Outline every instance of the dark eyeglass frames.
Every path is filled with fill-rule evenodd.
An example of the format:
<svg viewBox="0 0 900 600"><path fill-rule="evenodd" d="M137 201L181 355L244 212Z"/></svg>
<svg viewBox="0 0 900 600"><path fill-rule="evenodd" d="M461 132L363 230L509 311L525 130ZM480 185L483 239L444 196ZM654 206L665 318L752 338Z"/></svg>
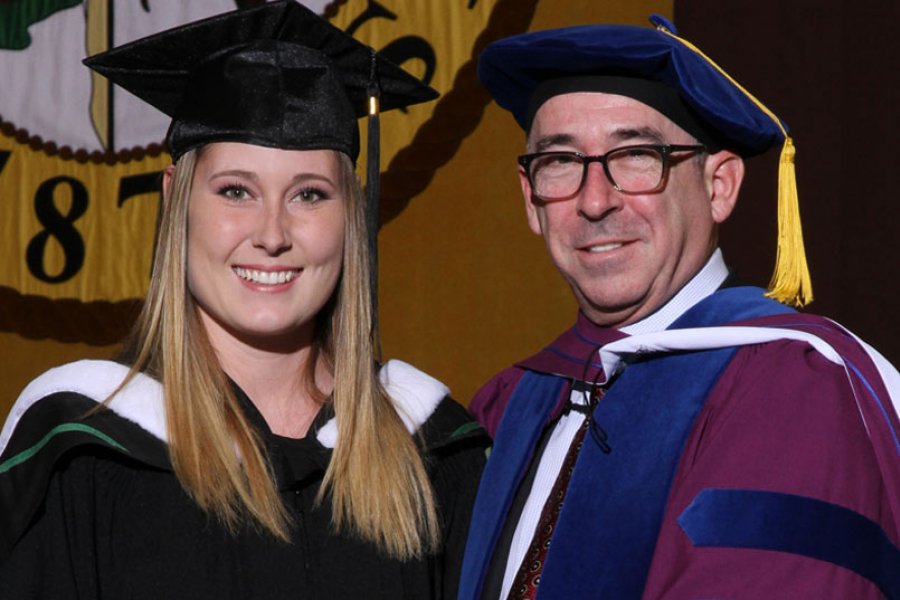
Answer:
<svg viewBox="0 0 900 600"><path fill-rule="evenodd" d="M673 159L672 154L684 152L697 153L706 151L706 147L702 145L642 144L615 148L602 155L591 156L572 151L555 151L526 154L518 157L518 163L525 169L534 195L544 201L564 200L572 197L580 191L586 178L588 167L591 162L598 162L602 164L607 178L617 191L632 194L643 194L658 192L664 187Z"/></svg>

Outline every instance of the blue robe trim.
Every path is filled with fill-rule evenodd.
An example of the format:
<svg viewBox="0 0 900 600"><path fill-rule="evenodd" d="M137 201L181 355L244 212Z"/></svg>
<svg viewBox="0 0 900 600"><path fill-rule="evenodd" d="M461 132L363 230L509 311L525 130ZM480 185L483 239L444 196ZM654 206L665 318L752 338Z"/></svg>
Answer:
<svg viewBox="0 0 900 600"><path fill-rule="evenodd" d="M518 410L505 412L498 428L490 457L483 472L474 508L462 571L466 575L461 578L458 598L478 598L503 523L519 484L530 463L535 447L566 382L565 379L526 371L509 402Z"/></svg>
<svg viewBox="0 0 900 600"><path fill-rule="evenodd" d="M733 287L720 290L704 299L676 320L668 329L683 329L696 327L715 326L750 319L773 315L796 313L794 309L781 304L764 296L765 290L754 287Z"/></svg>
<svg viewBox="0 0 900 600"><path fill-rule="evenodd" d="M639 598L643 590L674 473L695 417L737 349L730 348L696 352L659 355L629 365L599 404L593 418L608 434L612 453L607 454L588 436L579 455L538 590L538 599L577 598ZM475 600L480 597L482 584L513 496L529 464L538 440L567 380L553 375L526 372L510 398L496 434L493 452L484 472L475 505L460 585L459 600ZM759 288L729 288L704 299L673 324L672 328L700 327L792 311L765 297Z"/></svg>
<svg viewBox="0 0 900 600"><path fill-rule="evenodd" d="M723 489L706 489L699 493L678 519L679 524L695 546L742 548L787 552L832 563L851 570L871 581L890 599L900 599L900 551L877 523L850 509L814 498L768 491Z"/></svg>
<svg viewBox="0 0 900 600"><path fill-rule="evenodd" d="M882 416L885 423L891 434L895 449L900 458L900 439L897 432L894 428L888 415L888 410L890 410L890 399L884 399L878 396L871 384L865 377L857 366L848 359L844 359L846 363L853 372L856 377L862 382L868 393L874 401Z"/></svg>
<svg viewBox="0 0 900 600"><path fill-rule="evenodd" d="M639 598L642 594L672 481L685 444L697 416L718 379L736 353L736 347L687 353L673 353L630 364L597 407L593 418L609 435L608 443L613 451L608 455L588 439L579 455L538 590L538 599L575 598ZM717 292L680 317L670 328L698 327L792 311L762 295L756 288L732 288Z"/></svg>
<svg viewBox="0 0 900 600"><path fill-rule="evenodd" d="M639 598L642 592L658 534L672 478L691 427L709 392L737 350L730 348L698 353L675 354L628 366L597 407L593 419L609 434L608 445L613 449L607 455L588 435L579 454L538 589L538 598Z"/></svg>

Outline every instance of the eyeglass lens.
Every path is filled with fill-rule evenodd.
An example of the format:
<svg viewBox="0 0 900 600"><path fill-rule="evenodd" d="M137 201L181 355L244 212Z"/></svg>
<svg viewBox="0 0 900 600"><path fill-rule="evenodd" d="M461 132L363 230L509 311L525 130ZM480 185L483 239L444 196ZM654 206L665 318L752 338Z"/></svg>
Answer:
<svg viewBox="0 0 900 600"><path fill-rule="evenodd" d="M605 173L613 185L623 192L638 193L655 190L661 183L664 173L664 157L658 149L650 147L629 147L611 151L605 157ZM584 157L570 153L548 153L535 159L530 166L530 175L536 194L540 197L549 199L570 197L576 194L580 189L587 171L585 161L604 162L602 157Z"/></svg>

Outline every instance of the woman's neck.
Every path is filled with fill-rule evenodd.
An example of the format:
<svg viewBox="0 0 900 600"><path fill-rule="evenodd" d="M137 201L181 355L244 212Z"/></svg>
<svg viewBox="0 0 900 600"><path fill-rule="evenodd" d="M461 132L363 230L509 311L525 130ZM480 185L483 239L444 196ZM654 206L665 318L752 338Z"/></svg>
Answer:
<svg viewBox="0 0 900 600"><path fill-rule="evenodd" d="M308 363L314 357L312 335L297 335L293 344L278 343L266 345L233 335L214 324L207 323L207 331L210 341L224 371L247 395L261 413L272 432L285 437L300 438L305 436L320 407L320 401L309 388L305 375L308 370ZM321 394L328 395L333 391L333 377L322 360L316 360L314 385Z"/></svg>

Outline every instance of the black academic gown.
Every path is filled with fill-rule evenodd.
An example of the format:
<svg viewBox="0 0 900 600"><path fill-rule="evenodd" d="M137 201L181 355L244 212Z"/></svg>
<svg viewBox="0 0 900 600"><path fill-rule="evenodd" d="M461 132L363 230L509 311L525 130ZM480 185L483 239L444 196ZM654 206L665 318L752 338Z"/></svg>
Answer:
<svg viewBox="0 0 900 600"><path fill-rule="evenodd" d="M186 494L169 467L165 443L110 412L83 422L116 441L116 445L87 441L59 451L49 472L46 493L39 500L23 534L6 518L0 527L4 556L0 556L0 598L231 599L343 598L392 599L455 598L471 508L488 441L482 429L473 427L463 408L446 397L419 429L418 437L433 485L441 518L444 546L439 555L405 563L385 557L369 543L332 530L329 498L319 505L315 501L331 452L313 434L331 415L323 408L306 438L295 440L273 435L252 403L240 392L242 406L265 440L281 496L293 520L290 544L247 526L234 535L198 508ZM78 414L93 403L77 394L59 393L45 400ZM21 519L28 504L4 496L5 478L27 463L0 473L0 501ZM9 448L2 456L8 460L20 449ZM45 424L59 419L41 417ZM34 479L42 478L37 464ZM25 419L21 428L36 421Z"/></svg>

